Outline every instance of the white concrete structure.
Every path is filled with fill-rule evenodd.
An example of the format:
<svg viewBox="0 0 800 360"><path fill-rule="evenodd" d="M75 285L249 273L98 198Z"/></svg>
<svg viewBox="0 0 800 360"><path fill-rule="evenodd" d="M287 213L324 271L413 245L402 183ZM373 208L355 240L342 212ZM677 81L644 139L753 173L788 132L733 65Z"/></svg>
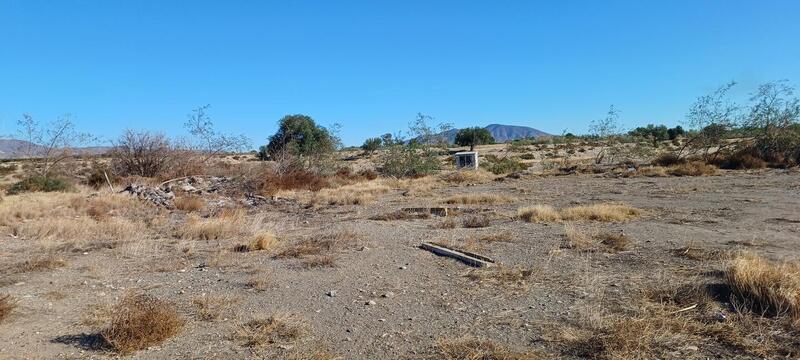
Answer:
<svg viewBox="0 0 800 360"><path fill-rule="evenodd" d="M454 155L456 169L478 169L478 153L473 151L467 151L465 152L459 152Z"/></svg>

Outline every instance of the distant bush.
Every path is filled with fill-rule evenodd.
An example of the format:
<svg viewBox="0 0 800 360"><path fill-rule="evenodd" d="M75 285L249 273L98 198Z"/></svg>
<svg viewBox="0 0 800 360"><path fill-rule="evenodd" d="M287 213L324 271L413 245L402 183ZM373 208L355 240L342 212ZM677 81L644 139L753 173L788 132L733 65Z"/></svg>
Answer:
<svg viewBox="0 0 800 360"><path fill-rule="evenodd" d="M432 173L440 169L440 163L435 152L428 148L412 144L408 146L398 145L390 147L386 154L380 171L386 175L400 178L405 177L421 177Z"/></svg>
<svg viewBox="0 0 800 360"><path fill-rule="evenodd" d="M662 166L671 166L685 163L687 161L676 154L672 153L664 153L655 158L652 162L653 165Z"/></svg>
<svg viewBox="0 0 800 360"><path fill-rule="evenodd" d="M499 158L493 154L484 156L480 165L490 172L498 175L521 171L527 169L529 166L516 159L507 157Z"/></svg>
<svg viewBox="0 0 800 360"><path fill-rule="evenodd" d="M0 176L2 176L10 174L16 171L18 167L16 164L4 164L0 165Z"/></svg>
<svg viewBox="0 0 800 360"><path fill-rule="evenodd" d="M168 139L162 134L145 131L136 131L127 129L115 143L114 149L111 151L112 165L116 173L122 176L128 176L133 175L145 177L154 177L160 175L167 170L170 164L175 163L175 153Z"/></svg>
<svg viewBox="0 0 800 360"><path fill-rule="evenodd" d="M376 151L381 148L382 144L382 139L380 138L369 138L364 141L364 142L361 147L361 149L368 153L372 154Z"/></svg>
<svg viewBox="0 0 800 360"><path fill-rule="evenodd" d="M725 156L724 156L717 160L715 164L724 169L730 169L734 170L739 169L759 169L767 167L767 162L760 158L754 148L745 148Z"/></svg>
<svg viewBox="0 0 800 360"><path fill-rule="evenodd" d="M8 193L12 195L27 192L44 192L67 191L72 190L72 185L68 180L58 177L47 177L36 175L26 178L14 184L9 188Z"/></svg>
<svg viewBox="0 0 800 360"><path fill-rule="evenodd" d="M113 172L105 165L98 163L92 163L85 176L83 183L95 189L99 189L107 185L109 181L114 182ZM106 176L109 176L107 181Z"/></svg>

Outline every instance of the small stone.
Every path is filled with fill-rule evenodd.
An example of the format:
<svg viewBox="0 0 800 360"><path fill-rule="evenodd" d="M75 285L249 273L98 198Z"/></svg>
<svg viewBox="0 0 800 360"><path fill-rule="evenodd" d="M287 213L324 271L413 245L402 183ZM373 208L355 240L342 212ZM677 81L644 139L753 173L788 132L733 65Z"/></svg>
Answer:
<svg viewBox="0 0 800 360"><path fill-rule="evenodd" d="M400 266L399 268L400 270L404 270L407 269L407 266Z"/></svg>
<svg viewBox="0 0 800 360"><path fill-rule="evenodd" d="M381 296L384 298L392 298L396 295L392 292L390 291L385 293Z"/></svg>
<svg viewBox="0 0 800 360"><path fill-rule="evenodd" d="M684 347L684 349L692 351L699 351L699 348L697 346L693 346L692 345Z"/></svg>
<svg viewBox="0 0 800 360"><path fill-rule="evenodd" d="M370 300L365 303L367 305L376 305L376 302L374 300Z"/></svg>
<svg viewBox="0 0 800 360"><path fill-rule="evenodd" d="M335 290L330 290L332 291L327 292L327 296L332 297L336 297L337 293L337 291Z"/></svg>

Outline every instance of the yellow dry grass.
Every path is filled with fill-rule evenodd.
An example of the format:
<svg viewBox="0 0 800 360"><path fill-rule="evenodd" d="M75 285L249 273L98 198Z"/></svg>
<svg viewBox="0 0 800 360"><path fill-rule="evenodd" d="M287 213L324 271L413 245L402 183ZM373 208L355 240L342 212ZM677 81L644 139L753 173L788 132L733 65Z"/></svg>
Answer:
<svg viewBox="0 0 800 360"><path fill-rule="evenodd" d="M774 263L752 253L745 253L733 260L726 274L727 281L733 293L737 295L744 303L758 313L767 313L773 315L780 315L787 314L796 320L800 320L800 262L792 262Z"/></svg>
<svg viewBox="0 0 800 360"><path fill-rule="evenodd" d="M183 239L208 240L225 239L240 235L246 230L246 215L243 209L233 209L224 211L216 217L206 218L202 218L195 216L190 216L185 223L176 229L176 237Z"/></svg>
<svg viewBox="0 0 800 360"><path fill-rule="evenodd" d="M279 343L293 343L306 334L306 323L299 318L290 314L281 314L262 319L253 319L242 325L234 335L234 339L248 347L256 347Z"/></svg>
<svg viewBox="0 0 800 360"><path fill-rule="evenodd" d="M0 295L0 323L7 319L16 306L16 303L10 295Z"/></svg>
<svg viewBox="0 0 800 360"><path fill-rule="evenodd" d="M317 192L312 193L307 202L313 204L340 205L364 205L373 202L378 195L388 193L392 188L386 185L382 180L374 180L342 186L334 189L323 189Z"/></svg>
<svg viewBox="0 0 800 360"><path fill-rule="evenodd" d="M533 360L543 358L530 351L515 351L490 340L481 340L469 337L464 337L455 339L440 339L435 343L436 358L446 360Z"/></svg>
<svg viewBox="0 0 800 360"><path fill-rule="evenodd" d="M603 203L584 206L579 206L562 209L560 212L562 219L572 221L588 220L593 221L612 222L625 221L637 217L641 215L641 210L637 209L625 204L614 204Z"/></svg>
<svg viewBox="0 0 800 360"><path fill-rule="evenodd" d="M444 172L438 176L439 180L446 183L453 183L457 184L466 183L486 183L494 180L497 176L483 169L478 169L476 170L461 170Z"/></svg>
<svg viewBox="0 0 800 360"><path fill-rule="evenodd" d="M489 193L478 193L476 194L465 194L455 195L447 198L443 200L444 203L449 204L494 204L507 203L512 201L511 197Z"/></svg>
<svg viewBox="0 0 800 360"><path fill-rule="evenodd" d="M194 196L184 196L175 198L173 202L176 209L184 211L191 212L202 210L204 206L204 202L201 198Z"/></svg>
<svg viewBox="0 0 800 360"><path fill-rule="evenodd" d="M158 344L177 334L182 326L184 321L171 304L145 294L127 294L113 310L113 317L109 325L99 333L109 346L121 353L126 354Z"/></svg>
<svg viewBox="0 0 800 360"><path fill-rule="evenodd" d="M554 207L547 205L535 205L530 207L519 208L517 214L520 219L529 222L561 222L561 215Z"/></svg>

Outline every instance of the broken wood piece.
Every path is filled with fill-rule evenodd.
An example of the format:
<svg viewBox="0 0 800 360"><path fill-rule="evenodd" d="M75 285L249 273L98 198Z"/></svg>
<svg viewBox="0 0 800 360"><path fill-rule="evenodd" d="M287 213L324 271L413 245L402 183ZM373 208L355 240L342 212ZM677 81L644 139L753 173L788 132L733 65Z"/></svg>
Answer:
<svg viewBox="0 0 800 360"><path fill-rule="evenodd" d="M446 217L448 214L448 208L442 207L433 207L429 208L425 207L421 207L417 208L404 208L401 210L405 212L416 213L424 213L442 217Z"/></svg>
<svg viewBox="0 0 800 360"><path fill-rule="evenodd" d="M673 312L672 314L676 314L680 313L694 309L699 305L697 304L695 304L687 307Z"/></svg>
<svg viewBox="0 0 800 360"><path fill-rule="evenodd" d="M494 265L494 261L487 257L472 253L447 247L440 244L435 244L426 242L422 242L419 247L422 249L432 252L437 255L449 257L456 259L470 266L477 267L489 267Z"/></svg>

